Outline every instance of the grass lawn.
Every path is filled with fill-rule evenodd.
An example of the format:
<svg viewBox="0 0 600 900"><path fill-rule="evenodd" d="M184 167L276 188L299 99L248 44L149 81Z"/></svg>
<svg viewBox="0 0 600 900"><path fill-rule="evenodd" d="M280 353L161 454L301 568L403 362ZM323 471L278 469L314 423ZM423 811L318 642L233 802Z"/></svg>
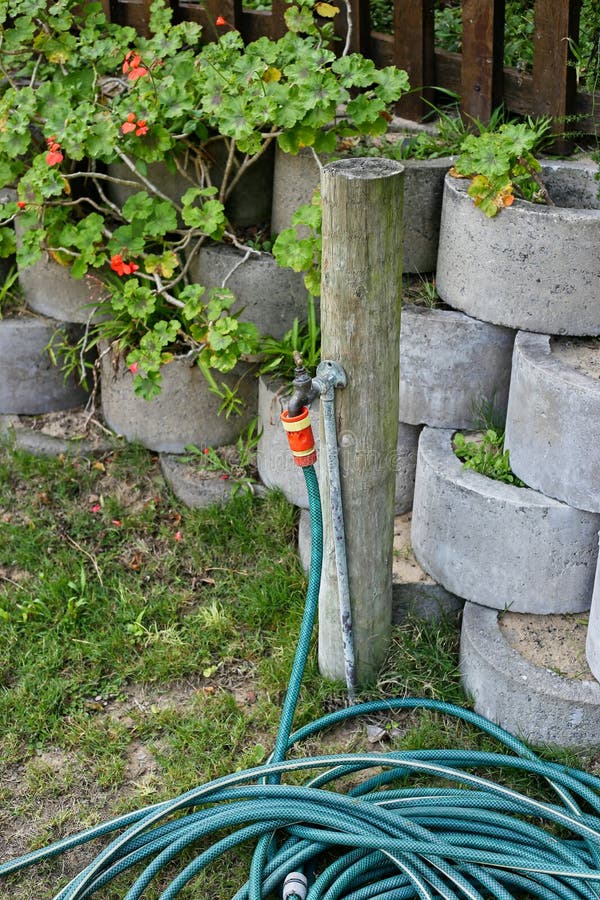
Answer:
<svg viewBox="0 0 600 900"><path fill-rule="evenodd" d="M227 506L198 512L183 507L164 484L155 454L132 446L98 459L40 458L0 446L0 848L1 861L113 816L170 797L217 776L261 763L273 744L303 608L306 583L296 553L296 510L275 492L260 500L239 495ZM364 694L365 699L413 694L464 703L457 667L458 631L456 622L432 624L414 621L394 631L393 646L379 681ZM429 712L414 712L338 728L302 752L457 745L493 746L466 727ZM0 896L17 900L47 900L100 849L96 844L12 877L0 886ZM231 855L179 895L227 900L246 879L249 852ZM313 651L301 695L296 726L345 704L343 687L320 680ZM94 896L117 900L127 893L124 880ZM599 771L598 759L570 756L571 763ZM160 883L143 897L159 897Z"/></svg>

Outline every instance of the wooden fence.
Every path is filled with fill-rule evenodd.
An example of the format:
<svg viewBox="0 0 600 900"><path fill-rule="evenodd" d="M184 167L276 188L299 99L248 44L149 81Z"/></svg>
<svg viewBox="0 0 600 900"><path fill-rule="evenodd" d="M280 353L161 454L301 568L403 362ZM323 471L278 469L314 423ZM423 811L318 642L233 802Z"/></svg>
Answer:
<svg viewBox="0 0 600 900"><path fill-rule="evenodd" d="M486 121L499 104L516 114L551 115L555 120L555 131L563 131L570 117L576 117L573 129L597 134L600 129L600 93L590 94L578 90L570 40L578 41L581 0L534 0L533 66L530 74L503 67L505 0L464 0L462 7L463 34L461 54L445 52L434 46L434 0L393 0L393 35L371 31L369 0L348 0L352 21L351 48L371 58L379 65L393 64L408 71L413 88L419 88L400 103L398 113L419 122L428 110L427 101L436 101L436 87L460 94L463 113ZM241 0L171 0L176 20L192 20L201 23L208 40L217 37L216 17L222 16L249 41L264 35L276 38L285 32L285 0L273 0L270 12L244 9ZM106 11L113 21L134 26L142 34L147 31L150 0L102 0ZM341 15L336 17L336 27L341 36L345 35L346 25L345 3L334 0L341 8Z"/></svg>

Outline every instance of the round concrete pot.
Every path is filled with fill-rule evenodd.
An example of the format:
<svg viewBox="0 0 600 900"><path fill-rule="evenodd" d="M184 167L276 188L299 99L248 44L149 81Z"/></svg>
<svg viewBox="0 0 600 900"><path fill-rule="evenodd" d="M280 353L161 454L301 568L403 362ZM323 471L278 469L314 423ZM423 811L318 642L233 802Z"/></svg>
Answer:
<svg viewBox="0 0 600 900"><path fill-rule="evenodd" d="M597 532L600 525L600 516L573 508L530 489L502 483L465 468L452 449L453 431L425 428L420 436L413 507L412 544L416 559L430 575L452 593L480 605L517 612L550 613L577 612L590 608L598 550Z"/></svg>
<svg viewBox="0 0 600 900"><path fill-rule="evenodd" d="M598 422L600 418L600 345L597 340L553 338L546 335L519 333L515 343L510 392L506 424L506 445L510 452L511 467L520 478L533 487L572 506L600 513L600 446L598 440Z"/></svg>
<svg viewBox="0 0 600 900"><path fill-rule="evenodd" d="M434 271L436 267L444 178L454 159L447 157L433 160L401 160L405 168L404 181L403 222L404 226L403 255L403 271L407 273L424 273ZM310 202L313 192L319 184L319 168L311 150L304 150L295 156L277 150L275 157L271 226L273 234L277 234L290 225L292 215L299 206Z"/></svg>
<svg viewBox="0 0 600 900"><path fill-rule="evenodd" d="M272 382L262 376L259 382L259 426L262 432L257 449L257 466L261 480L266 486L280 488L291 503L302 508L308 508L308 501L302 469L294 463L287 439L280 420L280 414L286 407L286 385L279 381ZM394 461L396 468L396 483L395 508L396 514L404 513L411 508L413 495L419 427L399 423L397 451ZM318 398L312 404L311 417L316 446L320 447L320 406ZM343 467L343 447L340 460Z"/></svg>
<svg viewBox="0 0 600 900"><path fill-rule="evenodd" d="M216 380L236 389L243 402L242 415L226 417L218 413L220 399L209 391L207 383L199 368L185 359L177 358L163 368L162 390L158 396L149 401L137 396L133 389L133 378L121 356L116 356L104 347L101 352L101 396L103 417L108 426L128 440L137 442L154 451L170 453L182 453L187 445L206 446L220 446L233 443L243 429L257 414L257 380L247 367L239 366L232 372L226 374L216 373Z"/></svg>
<svg viewBox="0 0 600 900"><path fill-rule="evenodd" d="M268 222L270 218L273 184L274 151L270 147L250 168L242 177L233 190L225 206L229 220L239 226L244 226ZM188 165L188 178L178 170L172 171L161 161L147 165L146 178L174 202L179 202L182 196L190 187L199 186L198 174L192 163ZM225 169L227 158L226 146L221 139L207 144L204 159L208 165L212 185L220 187ZM147 187L140 179L138 188L115 182L109 183L108 189L110 197L121 205L133 194L139 191L148 191ZM108 167L109 174L115 178L132 181L135 177L123 163L111 163Z"/></svg>
<svg viewBox="0 0 600 900"><path fill-rule="evenodd" d="M105 292L103 283L94 275L89 273L81 279L73 278L68 268L60 265L46 254L33 265L19 270L19 281L27 306L35 312L64 322L85 323L99 321L96 309Z"/></svg>
<svg viewBox="0 0 600 900"><path fill-rule="evenodd" d="M57 329L61 329L67 339L75 343L80 336L80 329L47 318L25 315L12 318L0 319L0 412L25 415L37 415L53 411L74 408L85 402L88 393L72 378L65 379L59 358L54 365L47 349Z"/></svg>
<svg viewBox="0 0 600 900"><path fill-rule="evenodd" d="M193 279L209 288L222 286L223 281L238 299L232 310L240 313L240 320L254 323L262 335L269 334L279 340L291 327L295 318L305 321L307 310L307 293L302 273L279 267L271 254L262 252L260 256L249 256L232 246L223 244L207 244L201 248L197 258L192 264L191 270Z"/></svg>
<svg viewBox="0 0 600 900"><path fill-rule="evenodd" d="M592 679L579 679L563 677L547 668L534 664L512 647L503 633L498 611L467 602L463 612L460 653L460 669L465 690L473 699L475 711L498 724L515 735L533 743L566 747L597 746L600 715L600 685Z"/></svg>
<svg viewBox="0 0 600 900"><path fill-rule="evenodd" d="M457 311L425 308L408 305L403 307L400 345L400 421L413 425L424 424L436 427L476 428L481 418L482 409L490 404L502 416L506 411L514 336L514 332L505 328L485 323Z"/></svg>
<svg viewBox="0 0 600 900"><path fill-rule="evenodd" d="M13 446L37 456L91 456L104 454L117 449L121 446L120 442L94 419L90 420L90 414L83 406L34 416L20 415L0 415L0 434L8 436Z"/></svg>
<svg viewBox="0 0 600 900"><path fill-rule="evenodd" d="M447 175L445 181L436 276L437 291L446 303L479 319L512 328L549 334L600 335L600 202L594 177L595 167L574 162L549 162L543 166L543 179L558 206L546 206L518 200L489 220L467 195L468 181Z"/></svg>
<svg viewBox="0 0 600 900"><path fill-rule="evenodd" d="M168 454L160 454L160 460L161 470L167 483L177 498L190 508L206 508L216 505L221 505L228 502L236 491L245 491L252 494L262 495L266 492L262 485L251 482L238 481L216 473L208 473L203 474L198 466L188 462L180 456Z"/></svg>

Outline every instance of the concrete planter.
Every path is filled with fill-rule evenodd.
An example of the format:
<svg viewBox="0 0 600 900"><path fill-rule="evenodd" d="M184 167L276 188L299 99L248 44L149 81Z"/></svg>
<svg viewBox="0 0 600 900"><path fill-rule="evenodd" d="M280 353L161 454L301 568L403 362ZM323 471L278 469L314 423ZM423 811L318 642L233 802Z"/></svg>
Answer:
<svg viewBox="0 0 600 900"><path fill-rule="evenodd" d="M600 685L592 679L575 679L562 676L547 668L534 664L514 649L504 636L497 611L468 603L464 607L461 635L460 669L465 690L473 699L475 711L497 723L510 732L533 743L566 747L597 746L600 715Z"/></svg>
<svg viewBox="0 0 600 900"><path fill-rule="evenodd" d="M65 322L76 323L85 323L99 321L95 311L105 292L103 284L98 277L89 273L81 279L72 278L69 268L60 265L46 254L32 266L19 270L19 281L27 306L39 314Z"/></svg>
<svg viewBox="0 0 600 900"><path fill-rule="evenodd" d="M577 612L589 609L598 550L597 532L600 525L600 516L573 508L530 489L501 483L464 468L452 449L452 431L426 428L422 432L419 444L413 509L412 544L416 558L423 568L449 591L467 600L484 606L518 612L548 613Z"/></svg>
<svg viewBox="0 0 600 900"><path fill-rule="evenodd" d="M572 506L600 513L600 450L597 424L600 418L600 346L597 341L557 338L544 335L519 333L515 345L506 428L506 445L510 452L511 466L517 475L533 487Z"/></svg>
<svg viewBox="0 0 600 900"><path fill-rule="evenodd" d="M514 333L506 328L485 323L457 311L425 308L407 305L403 307L400 345L400 421L413 425L424 424L436 427L476 428L483 404L490 403L501 414L506 413Z"/></svg>
<svg viewBox="0 0 600 900"><path fill-rule="evenodd" d="M217 473L202 472L201 467L196 464L186 462L184 457L167 454L160 454L160 460L161 470L165 480L177 498L190 508L206 508L216 505L223 505L229 501L236 490L248 492L260 496L265 495L265 490L262 485L251 482L241 482L231 478L224 478Z"/></svg>
<svg viewBox="0 0 600 900"><path fill-rule="evenodd" d="M37 456L92 456L104 454L118 449L122 446L118 440L104 429L95 419L90 420L90 412L83 407L71 407L66 411L55 410L50 413L31 416L23 415L0 415L0 434L8 436L12 446Z"/></svg>
<svg viewBox="0 0 600 900"><path fill-rule="evenodd" d="M404 214L403 271L407 273L424 273L434 271L436 266L444 177L454 159L448 157L434 160L401 160L405 167L404 182ZM273 233L277 234L290 225L291 216L300 205L310 202L314 190L319 184L319 169L311 151L305 150L294 156L277 150L275 158L271 227Z"/></svg>
<svg viewBox="0 0 600 900"><path fill-rule="evenodd" d="M75 342L80 336L78 329L46 318L26 315L20 317L0 319L0 414L35 415L77 407L86 401L88 395L73 378L65 379L59 365L54 365L46 348L50 342L57 328L62 328L66 336Z"/></svg>
<svg viewBox="0 0 600 900"><path fill-rule="evenodd" d="M307 293L301 273L279 267L271 253L245 258L246 254L232 246L223 244L208 244L202 247L191 269L193 279L209 288L220 286L224 283L237 296L237 302L233 309L240 312L240 320L254 323L262 334L269 334L278 339L288 331L297 316L302 321L306 320L307 302Z"/></svg>
<svg viewBox="0 0 600 900"><path fill-rule="evenodd" d="M163 368L163 378L161 394L149 401L134 395L133 378L121 356L117 357L104 346L101 353L101 396L103 417L108 426L129 441L135 441L154 451L169 453L182 453L187 445L193 444L200 447L226 445L234 442L244 427L257 415L257 382L249 367L238 366L233 372L225 374L217 373L217 381L224 382L231 388L237 387L243 403L242 415L226 417L218 414L220 400L208 390L208 385L199 368L184 358L177 358Z"/></svg>
<svg viewBox="0 0 600 900"><path fill-rule="evenodd" d="M549 334L600 335L600 205L594 167L571 162L549 162L543 166L543 179L558 206L544 206L519 200L489 220L467 195L468 181L447 176L445 180L436 281L438 292L446 303L479 319L512 328Z"/></svg>
<svg viewBox="0 0 600 900"><path fill-rule="evenodd" d="M257 467L262 482L268 487L280 488L291 503L302 508L308 508L308 501L303 473L293 460L286 436L280 421L280 415L285 406L285 385L281 382L271 382L262 377L259 382L259 426L262 432L257 451ZM399 422L399 431L396 457L392 462L397 467L395 505L396 515L406 512L411 508L413 496L419 428ZM311 417L317 450L320 445L320 405L317 399L311 406ZM344 462L344 447L342 442L340 446L340 464L343 469Z"/></svg>
<svg viewBox="0 0 600 900"><path fill-rule="evenodd" d="M244 226L269 222L270 217L273 183L274 152L270 147L240 180L232 192L226 204L226 211L229 219L237 225ZM189 178L177 170L172 171L162 162L148 164L146 178L173 201L178 203L183 193L193 186L197 186L199 174L191 163L188 167ZM221 185L227 159L226 147L221 139L208 144L206 148L205 160L209 167L211 184L217 187ZM108 188L111 198L121 205L134 193L148 189L141 180L138 188L111 182ZM135 177L123 163L111 163L108 168L109 174L116 178L130 180Z"/></svg>

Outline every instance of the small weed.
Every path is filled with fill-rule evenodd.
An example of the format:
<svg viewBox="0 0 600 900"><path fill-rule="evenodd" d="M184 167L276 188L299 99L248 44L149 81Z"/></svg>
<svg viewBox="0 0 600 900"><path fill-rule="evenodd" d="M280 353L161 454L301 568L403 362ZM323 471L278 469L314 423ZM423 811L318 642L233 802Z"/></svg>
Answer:
<svg viewBox="0 0 600 900"><path fill-rule="evenodd" d="M239 492L252 493L252 485L257 481L256 458L256 450L262 433L258 428L258 419L254 418L242 432L234 445L217 448L210 446L201 449L194 445L187 445L185 448L187 455L182 457L182 462L196 464L200 472L220 474L224 479L232 479L235 483L232 489L233 497Z"/></svg>
<svg viewBox="0 0 600 900"><path fill-rule="evenodd" d="M12 266L8 272L0 281L0 319L10 316L18 315L26 310L26 306L23 295L18 282L18 270L16 266Z"/></svg>
<svg viewBox="0 0 600 900"><path fill-rule="evenodd" d="M470 469L495 480L520 487L526 487L525 483L515 475L510 467L509 452L504 449L504 433L488 428L483 434L480 440L468 441L463 434L459 432L454 435L453 441L454 451L457 457L463 461L465 468Z"/></svg>
<svg viewBox="0 0 600 900"><path fill-rule="evenodd" d="M320 348L321 336L316 313L314 297L309 293L307 303L307 315L305 324L301 324L297 317L294 321L292 327L280 340L273 338L265 338L262 345L261 363L259 374L275 378L280 378L290 383L293 379L295 370L294 353L299 353L308 371L313 372L316 368L320 360Z"/></svg>
<svg viewBox="0 0 600 900"><path fill-rule="evenodd" d="M412 277L407 278L404 285L403 296L404 302L431 309L438 308L441 302L437 290L434 277L429 278L418 275L416 278Z"/></svg>

